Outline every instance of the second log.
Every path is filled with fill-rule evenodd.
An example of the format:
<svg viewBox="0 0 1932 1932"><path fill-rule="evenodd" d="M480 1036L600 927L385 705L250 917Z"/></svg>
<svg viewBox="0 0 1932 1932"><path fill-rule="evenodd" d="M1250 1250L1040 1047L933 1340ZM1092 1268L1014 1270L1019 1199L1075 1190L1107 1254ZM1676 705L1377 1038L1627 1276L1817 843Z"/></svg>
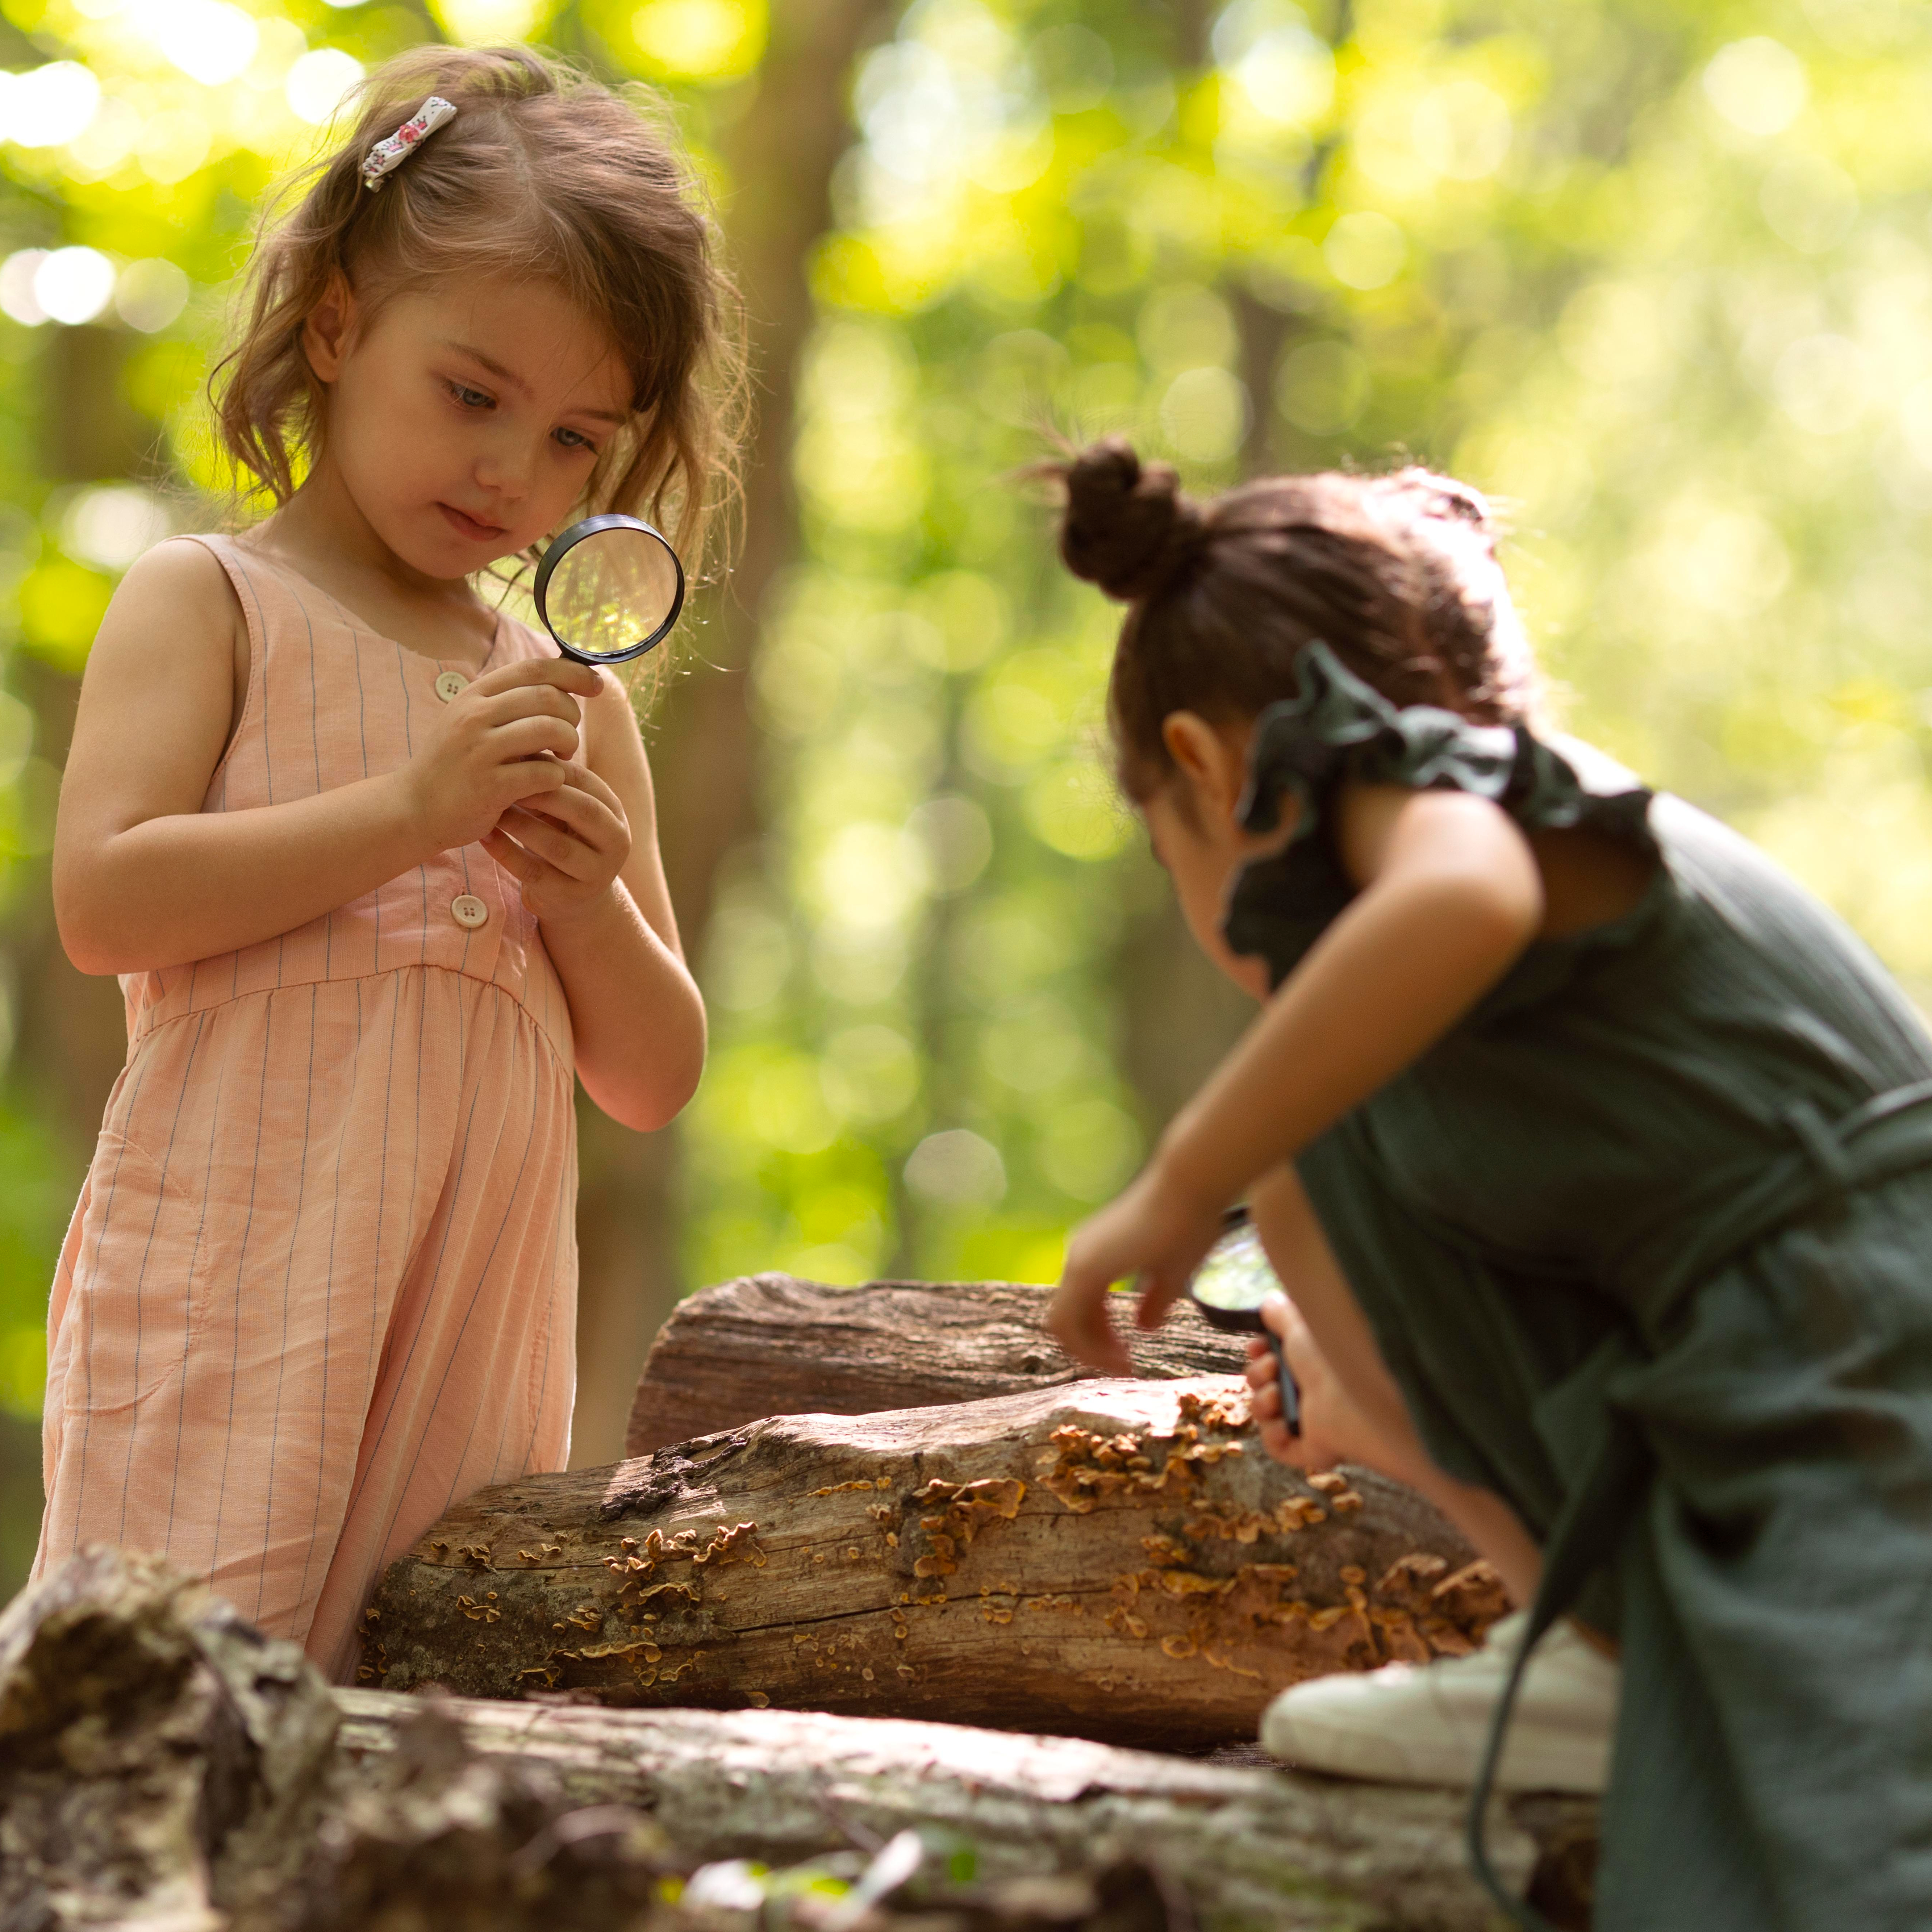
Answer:
<svg viewBox="0 0 1932 1932"><path fill-rule="evenodd" d="M1467 1651L1506 1605L1500 1586L1456 1530L1414 1492L1361 1470L1304 1479L1262 1455L1239 1382L1211 1378L1162 1382L1094 1382L970 1402L863 1415L777 1417L602 1469L536 1477L478 1494L450 1514L386 1575L364 1621L362 1682L398 1690L434 1682L469 1696L586 1695L613 1704L796 1708L927 1718L1184 1749L1251 1739L1268 1699L1305 1676Z"/></svg>

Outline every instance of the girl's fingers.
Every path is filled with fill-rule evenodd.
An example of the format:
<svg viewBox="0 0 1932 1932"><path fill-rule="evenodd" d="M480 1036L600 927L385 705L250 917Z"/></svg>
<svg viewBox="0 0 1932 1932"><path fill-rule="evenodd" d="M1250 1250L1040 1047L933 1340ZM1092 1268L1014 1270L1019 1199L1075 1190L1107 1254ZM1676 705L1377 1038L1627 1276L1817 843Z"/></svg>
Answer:
<svg viewBox="0 0 1932 1932"><path fill-rule="evenodd" d="M520 884L530 885L551 869L543 860L527 851L498 828L492 828L479 842L494 860L518 880Z"/></svg>
<svg viewBox="0 0 1932 1932"><path fill-rule="evenodd" d="M514 806L499 820L496 829L568 877L584 880L608 868L606 850L586 840L568 828L554 824L545 814Z"/></svg>
<svg viewBox="0 0 1932 1932"><path fill-rule="evenodd" d="M1162 1269L1144 1271L1142 1276L1142 1287L1137 1305L1136 1322L1142 1330L1150 1331L1160 1328L1169 1309L1186 1288L1192 1270L1184 1272Z"/></svg>
<svg viewBox="0 0 1932 1932"><path fill-rule="evenodd" d="M544 815L600 849L607 849L616 838L628 836L628 824L620 807L616 809L574 782L568 782L547 797L542 808Z"/></svg>
<svg viewBox="0 0 1932 1932"><path fill-rule="evenodd" d="M544 754L562 764L574 756L579 747L579 734L574 724L547 714L516 719L490 730L482 748L487 757L501 762L526 760Z"/></svg>
<svg viewBox="0 0 1932 1932"><path fill-rule="evenodd" d="M564 768L550 758L539 757L508 762L496 768L495 784L506 811L521 802L548 796L560 788L564 782L559 775Z"/></svg>
<svg viewBox="0 0 1932 1932"><path fill-rule="evenodd" d="M603 674L596 668L558 658L524 659L488 672L473 681L469 690L474 697L486 698L526 688L546 687L586 698L596 697L603 688Z"/></svg>
<svg viewBox="0 0 1932 1932"><path fill-rule="evenodd" d="M1131 1374L1133 1368L1130 1354L1114 1331L1107 1312L1108 1284L1080 1281L1070 1269L1056 1290L1046 1316L1048 1329L1076 1360L1119 1374Z"/></svg>
<svg viewBox="0 0 1932 1932"><path fill-rule="evenodd" d="M579 702L567 692L546 686L520 688L472 700L470 716L484 730L495 729L524 718L544 716L552 716L575 726L581 718Z"/></svg>
<svg viewBox="0 0 1932 1932"><path fill-rule="evenodd" d="M625 815L621 800L605 780L583 762L571 762L568 770L570 785L584 793L621 818Z"/></svg>
<svg viewBox="0 0 1932 1932"><path fill-rule="evenodd" d="M537 866L580 883L597 871L596 856L580 842L549 830L526 814L505 814L490 836L506 840ZM518 876L527 880L530 875L520 872Z"/></svg>

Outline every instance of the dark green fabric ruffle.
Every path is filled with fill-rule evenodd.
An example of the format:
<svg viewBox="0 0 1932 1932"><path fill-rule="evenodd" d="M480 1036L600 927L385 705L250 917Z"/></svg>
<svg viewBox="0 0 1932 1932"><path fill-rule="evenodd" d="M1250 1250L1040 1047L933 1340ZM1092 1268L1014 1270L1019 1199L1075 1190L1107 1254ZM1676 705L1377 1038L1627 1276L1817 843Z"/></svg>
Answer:
<svg viewBox="0 0 1932 1932"><path fill-rule="evenodd" d="M1279 853L1250 862L1236 878L1224 917L1223 933L1234 952L1264 958L1278 986L1355 895L1333 844L1332 798L1346 781L1464 792L1494 801L1526 830L1592 826L1629 840L1652 855L1660 850L1648 821L1652 791L1599 754L1571 757L1523 727L1484 726L1433 705L1398 707L1343 666L1323 642L1305 646L1297 662L1298 694L1270 707L1256 722L1240 817L1249 832L1264 835L1280 825L1285 800L1299 806L1290 841ZM1545 994L1568 977L1582 950L1624 943L1652 912L1654 892L1629 917L1572 940L1545 941L1532 948L1480 1012Z"/></svg>

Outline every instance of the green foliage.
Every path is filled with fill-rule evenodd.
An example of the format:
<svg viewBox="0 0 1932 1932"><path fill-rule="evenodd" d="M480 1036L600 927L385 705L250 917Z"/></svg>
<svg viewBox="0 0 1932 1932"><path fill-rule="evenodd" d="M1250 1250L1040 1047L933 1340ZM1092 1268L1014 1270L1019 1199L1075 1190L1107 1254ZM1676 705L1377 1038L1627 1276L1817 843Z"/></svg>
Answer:
<svg viewBox="0 0 1932 1932"><path fill-rule="evenodd" d="M1042 453L1043 432L1124 429L1204 488L1257 468L1420 458L1466 474L1514 508L1511 566L1570 723L1744 825L1856 920L1909 981L1932 986L1932 826L1922 772L1929 718L1920 521L1932 501L1932 338L1923 135L1900 110L1932 66L1932 16L1921 5L1459 4L1366 0L1346 14L1246 0L1198 17L1200 44L1142 9L919 0L855 80L859 134L814 271L823 320L804 374L795 464L810 552L772 618L758 698L775 747L770 838L730 884L706 964L721 995L716 1077L697 1106L696 1248L705 1276L759 1261L854 1279L875 1268L1050 1276L1058 1230L1125 1177L1156 1120L1124 1081L1118 948L1156 884L1107 782L1098 714L1112 617L1053 569L1046 518L1005 479ZM745 1129L768 1055L785 1053L792 1095L826 1042L885 1035L920 1069L854 1110L836 1060L822 1059L808 1135L778 1162ZM937 824L979 826L969 884L934 860ZM860 1148L878 1154L878 1193L859 1214L850 1180ZM820 1189L854 1219L827 1254Z"/></svg>
<svg viewBox="0 0 1932 1932"><path fill-rule="evenodd" d="M1919 0L1313 0L1152 9L1113 0L916 0L852 77L856 134L809 268L819 320L802 369L792 464L802 548L772 598L755 682L767 832L730 860L701 964L716 1019L713 1065L689 1121L688 1256L694 1280L774 1265L844 1281L880 1270L1050 1276L1067 1226L1127 1176L1161 1120L1133 1069L1163 1016L1129 1013L1124 969L1164 891L1106 770L1101 703L1114 616L1054 564L1041 493L1017 479L1049 437L1120 428L1206 488L1259 468L1419 458L1460 472L1514 506L1511 568L1570 722L1754 832L1846 913L1915 987L1932 987L1932 664L1922 522L1932 505L1932 10ZM0 92L0 621L24 692L27 659L72 670L116 573L159 531L206 520L213 468L199 389L256 196L304 151L356 66L421 37L531 34L670 87L700 149L744 107L769 24L760 0L433 0L432 9L266 0L5 0L11 81ZM41 930L52 764L0 709L0 848L17 932ZM0 1140L10 1218L0 1336L35 1322L59 1222L35 1190L52 1161L22 1112ZM85 325L32 320L50 303L80 316L88 259L44 281L27 250L98 250L113 294Z"/></svg>
<svg viewBox="0 0 1932 1932"><path fill-rule="evenodd" d="M46 1364L44 1313L52 1267L72 1204L70 1184L38 1123L12 1109L0 1111L0 1410L29 1418L39 1414Z"/></svg>

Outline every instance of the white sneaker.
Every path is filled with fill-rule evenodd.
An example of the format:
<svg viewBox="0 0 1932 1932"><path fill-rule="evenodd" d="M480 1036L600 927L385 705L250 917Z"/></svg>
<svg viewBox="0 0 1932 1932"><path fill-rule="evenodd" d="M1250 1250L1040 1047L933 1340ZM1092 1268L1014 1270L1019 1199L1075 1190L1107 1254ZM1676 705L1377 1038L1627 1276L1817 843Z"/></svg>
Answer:
<svg viewBox="0 0 1932 1932"><path fill-rule="evenodd" d="M1521 1611L1498 1622L1474 1654L1420 1666L1397 1662L1368 1673L1329 1675L1298 1684L1276 1696L1263 1714L1260 1742L1272 1755L1298 1768L1385 1782L1472 1786L1476 1781L1490 1726L1528 1620ZM1619 1667L1590 1646L1566 1621L1559 1621L1540 1640L1520 1684L1496 1782L1497 1790L1602 1793L1606 1786L1620 1678Z"/></svg>

